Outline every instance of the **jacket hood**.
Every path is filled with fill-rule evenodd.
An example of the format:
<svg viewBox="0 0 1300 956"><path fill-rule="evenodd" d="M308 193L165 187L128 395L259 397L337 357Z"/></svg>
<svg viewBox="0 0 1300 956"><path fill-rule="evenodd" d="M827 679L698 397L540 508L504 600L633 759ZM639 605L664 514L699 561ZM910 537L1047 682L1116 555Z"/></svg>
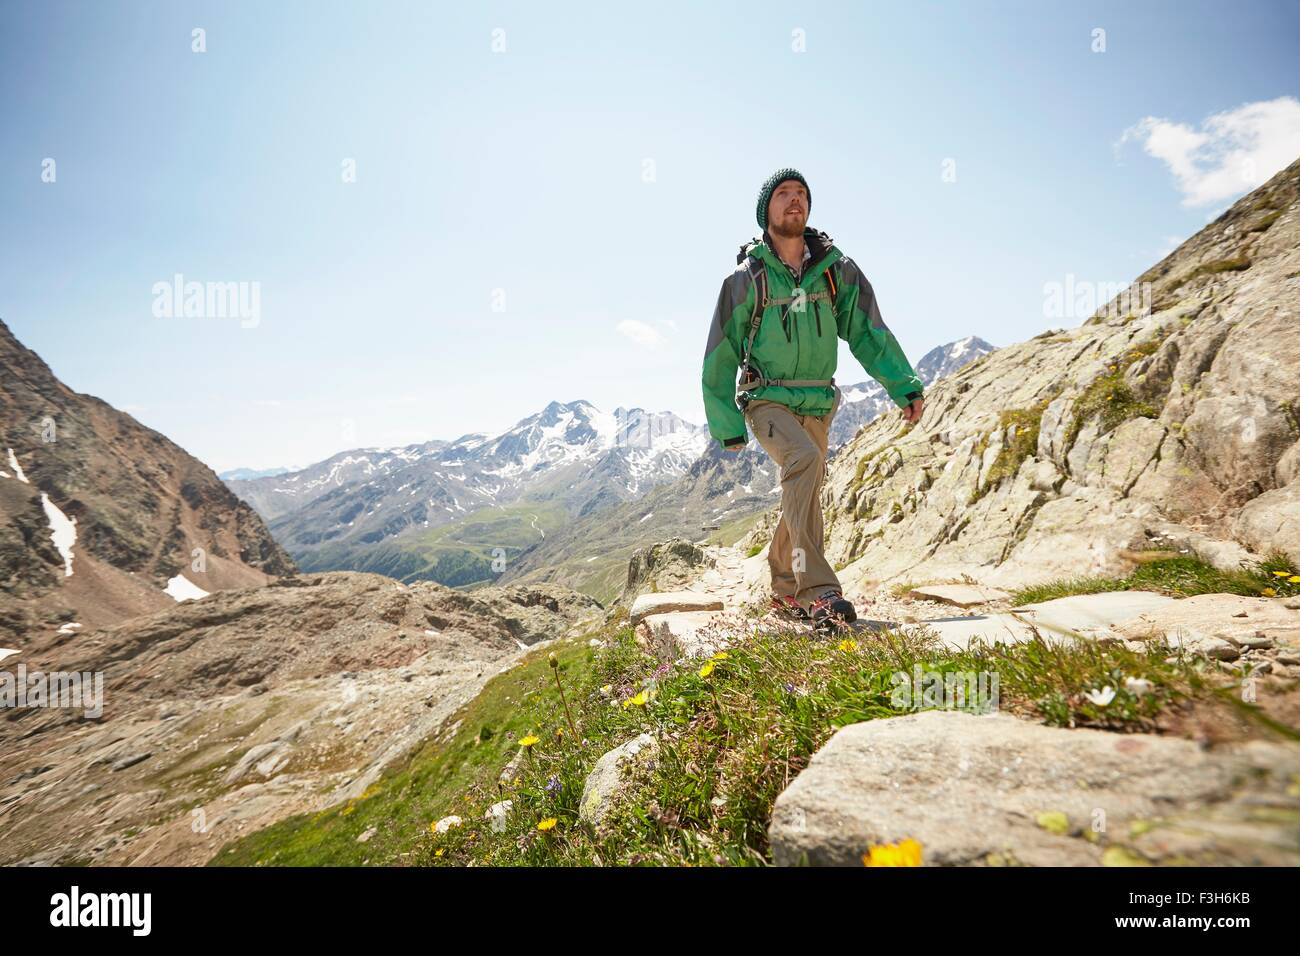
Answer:
<svg viewBox="0 0 1300 956"><path fill-rule="evenodd" d="M804 238L811 256L810 262L816 262L826 254L833 246L833 241L827 233L807 226L804 231ZM741 244L736 260L737 264L742 263L748 255L754 254L758 245L764 245L775 254L772 248L771 237L765 229L762 236L753 238Z"/></svg>

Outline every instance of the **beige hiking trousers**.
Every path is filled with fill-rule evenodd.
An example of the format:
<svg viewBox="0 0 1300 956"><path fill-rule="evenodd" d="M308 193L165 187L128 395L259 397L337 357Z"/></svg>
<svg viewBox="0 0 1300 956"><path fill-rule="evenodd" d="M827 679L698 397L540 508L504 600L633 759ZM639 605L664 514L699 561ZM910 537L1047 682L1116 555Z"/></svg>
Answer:
<svg viewBox="0 0 1300 956"><path fill-rule="evenodd" d="M824 526L820 494L825 475L829 428L840 403L840 391L836 387L836 401L831 411L823 416L800 415L782 404L766 400L751 400L745 411L745 418L755 437L780 469L781 494L781 516L769 548L768 559L774 595L790 595L806 607L827 589L842 589L837 575L824 556Z"/></svg>

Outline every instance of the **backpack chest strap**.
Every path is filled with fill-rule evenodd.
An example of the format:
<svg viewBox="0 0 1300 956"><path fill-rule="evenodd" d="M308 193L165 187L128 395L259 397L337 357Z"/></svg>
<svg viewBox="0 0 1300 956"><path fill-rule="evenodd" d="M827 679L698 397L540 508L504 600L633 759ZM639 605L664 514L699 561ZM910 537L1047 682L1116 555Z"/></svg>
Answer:
<svg viewBox="0 0 1300 956"><path fill-rule="evenodd" d="M762 300L762 308L766 308L773 305L780 306L793 304L797 300L795 296L789 296L776 298L767 297ZM808 292L802 297L805 302L813 302L821 300L833 300L835 294L831 291Z"/></svg>

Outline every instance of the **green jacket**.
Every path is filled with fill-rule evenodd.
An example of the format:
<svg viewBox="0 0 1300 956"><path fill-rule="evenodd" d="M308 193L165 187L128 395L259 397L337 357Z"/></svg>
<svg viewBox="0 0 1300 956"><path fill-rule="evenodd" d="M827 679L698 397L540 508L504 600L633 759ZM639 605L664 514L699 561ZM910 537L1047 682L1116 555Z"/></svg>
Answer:
<svg viewBox="0 0 1300 956"><path fill-rule="evenodd" d="M765 269L768 299L794 297L796 287L805 291L799 295L830 291L829 269L836 288L834 304L827 298L801 302L803 309L771 303L764 311L753 345L751 360L768 379L831 380L836 370L839 338L844 340L868 374L877 380L900 408L923 394L923 386L895 338L882 319L871 284L852 260L844 256L825 233L807 228L804 240L810 255L799 278L769 247L767 234L742 246L736 271L723 282L711 325L703 364L702 381L705 410L711 436L727 447L747 442L745 419L736 402L737 373L749 334L757 286L751 274ZM829 386L764 386L748 392L750 398L779 402L800 414L818 416L832 411L835 390Z"/></svg>

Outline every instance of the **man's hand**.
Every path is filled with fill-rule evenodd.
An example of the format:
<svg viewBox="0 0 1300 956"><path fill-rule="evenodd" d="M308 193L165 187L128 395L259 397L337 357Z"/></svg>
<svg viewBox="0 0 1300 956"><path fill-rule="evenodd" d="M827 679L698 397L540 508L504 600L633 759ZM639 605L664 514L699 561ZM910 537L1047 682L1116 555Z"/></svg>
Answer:
<svg viewBox="0 0 1300 956"><path fill-rule="evenodd" d="M902 409L902 413L906 422L911 423L917 421L921 417L924 406L924 398L916 398L909 405Z"/></svg>

